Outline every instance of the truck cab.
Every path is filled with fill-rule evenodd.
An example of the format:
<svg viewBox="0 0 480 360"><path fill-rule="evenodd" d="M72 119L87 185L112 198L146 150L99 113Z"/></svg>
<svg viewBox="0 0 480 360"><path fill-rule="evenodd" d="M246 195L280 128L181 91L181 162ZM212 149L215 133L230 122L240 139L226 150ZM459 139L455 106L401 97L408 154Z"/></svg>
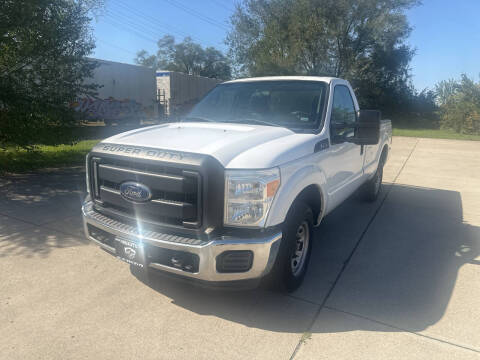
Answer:
<svg viewBox="0 0 480 360"><path fill-rule="evenodd" d="M135 130L114 136L97 144L87 157L87 186L89 193L82 208L86 236L106 250L145 274L157 270L179 277L218 286L240 286L247 283L255 285L264 280L285 291L293 291L301 284L309 263L313 239L313 227L318 226L324 217L358 189L366 200L374 201L380 191L384 164L387 160L391 142L391 125L389 120L380 120L379 111L360 110L353 90L348 81L335 77L269 77L234 80L218 85L205 96L181 122L164 124Z"/></svg>

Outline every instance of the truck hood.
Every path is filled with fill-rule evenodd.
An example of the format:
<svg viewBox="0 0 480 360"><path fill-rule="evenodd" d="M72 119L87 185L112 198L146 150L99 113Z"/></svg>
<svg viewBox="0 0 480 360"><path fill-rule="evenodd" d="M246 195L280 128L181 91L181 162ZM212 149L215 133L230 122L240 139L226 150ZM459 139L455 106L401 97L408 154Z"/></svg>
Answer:
<svg viewBox="0 0 480 360"><path fill-rule="evenodd" d="M214 123L191 123L171 123L134 130L116 135L103 141L105 143L126 145L201 154L213 156L226 168L235 159L236 167L240 166L249 167L268 167L267 163L263 166L253 159L251 166L248 160L239 162L238 159L241 154L248 152L257 146L288 137L299 136L287 128L246 124Z"/></svg>

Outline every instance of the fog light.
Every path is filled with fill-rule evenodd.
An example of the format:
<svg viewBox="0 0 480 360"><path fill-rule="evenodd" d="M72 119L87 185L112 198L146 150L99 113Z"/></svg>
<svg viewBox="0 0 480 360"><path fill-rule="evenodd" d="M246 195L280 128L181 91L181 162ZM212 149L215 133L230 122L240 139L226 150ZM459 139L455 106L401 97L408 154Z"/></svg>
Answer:
<svg viewBox="0 0 480 360"><path fill-rule="evenodd" d="M238 250L236 251L226 251L217 256L216 261L216 266L217 272L222 273L230 273L245 272L251 269L253 262L253 252L249 250Z"/></svg>

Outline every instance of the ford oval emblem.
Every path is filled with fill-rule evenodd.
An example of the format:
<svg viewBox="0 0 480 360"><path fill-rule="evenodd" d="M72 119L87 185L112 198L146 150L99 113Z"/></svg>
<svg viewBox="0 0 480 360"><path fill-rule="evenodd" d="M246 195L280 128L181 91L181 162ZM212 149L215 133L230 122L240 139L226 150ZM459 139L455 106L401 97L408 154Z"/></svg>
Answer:
<svg viewBox="0 0 480 360"><path fill-rule="evenodd" d="M145 202L151 199L152 194L149 188L142 184L134 182L125 182L120 185L120 190L121 196L127 200L135 202Z"/></svg>

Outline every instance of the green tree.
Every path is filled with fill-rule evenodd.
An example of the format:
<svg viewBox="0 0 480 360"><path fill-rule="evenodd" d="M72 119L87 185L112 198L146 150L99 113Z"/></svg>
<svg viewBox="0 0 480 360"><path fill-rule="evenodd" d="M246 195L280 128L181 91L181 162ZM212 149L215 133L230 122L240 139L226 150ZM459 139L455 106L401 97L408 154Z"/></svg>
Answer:
<svg viewBox="0 0 480 360"><path fill-rule="evenodd" d="M458 133L471 134L480 134L480 82L476 83L466 75L462 74L460 81L452 80L442 81L436 85L436 90L440 111L440 123L443 128L452 129Z"/></svg>
<svg viewBox="0 0 480 360"><path fill-rule="evenodd" d="M0 12L0 146L12 144L26 146L39 140L39 135L46 128L68 124L74 121L73 111L68 106L80 95L93 93L97 85L86 85L83 80L90 76L96 64L86 58L94 49L94 42L90 35L90 13L99 7L99 1L87 0L1 0Z"/></svg>
<svg viewBox="0 0 480 360"><path fill-rule="evenodd" d="M200 44L195 43L190 37L185 38L182 43L176 43L174 37L170 35L166 35L157 42L158 49L156 55L150 55L147 51L143 50L138 52L135 61L138 64L151 67L158 69L182 72L188 74L222 79L227 80L231 78L231 68L228 59L218 50L212 47L203 48Z"/></svg>
<svg viewBox="0 0 480 360"><path fill-rule="evenodd" d="M452 96L454 96L458 89L459 85L457 81L453 79L448 79L450 80L443 80L436 84L435 89L436 94L438 103L442 105L447 103Z"/></svg>
<svg viewBox="0 0 480 360"><path fill-rule="evenodd" d="M406 10L418 4L418 0L247 0L237 5L235 13L231 16L232 30L226 38L237 71L241 74L253 76L303 74L308 75L341 77L350 80L358 92L361 107L379 108L389 115L396 114L412 94L413 89L409 82L409 63L415 51L404 43L411 31L405 14Z"/></svg>

